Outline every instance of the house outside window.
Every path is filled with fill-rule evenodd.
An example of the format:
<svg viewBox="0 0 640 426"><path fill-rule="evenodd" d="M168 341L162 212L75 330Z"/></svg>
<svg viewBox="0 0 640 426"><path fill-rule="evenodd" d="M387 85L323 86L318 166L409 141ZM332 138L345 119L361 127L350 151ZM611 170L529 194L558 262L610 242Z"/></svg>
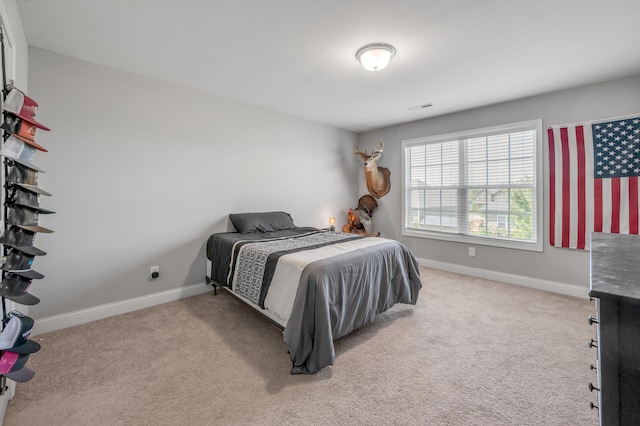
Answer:
<svg viewBox="0 0 640 426"><path fill-rule="evenodd" d="M403 216L402 233L407 236L437 239L537 251L542 251L542 124L541 119L444 135L403 141Z"/></svg>

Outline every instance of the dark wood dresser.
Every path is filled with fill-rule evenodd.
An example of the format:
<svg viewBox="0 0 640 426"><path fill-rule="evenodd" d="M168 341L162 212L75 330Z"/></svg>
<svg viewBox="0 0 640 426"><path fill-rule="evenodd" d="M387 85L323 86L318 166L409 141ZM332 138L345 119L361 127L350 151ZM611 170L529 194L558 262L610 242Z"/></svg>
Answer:
<svg viewBox="0 0 640 426"><path fill-rule="evenodd" d="M597 349L597 362L592 368L597 371L597 383L590 383L589 388L598 395L598 403L592 403L592 407L599 409L600 422L601 426L624 425L640 425L640 236L614 234L592 233L591 242L591 272L590 295L595 300L596 316L589 317L589 323L597 327L596 339L588 344Z"/></svg>

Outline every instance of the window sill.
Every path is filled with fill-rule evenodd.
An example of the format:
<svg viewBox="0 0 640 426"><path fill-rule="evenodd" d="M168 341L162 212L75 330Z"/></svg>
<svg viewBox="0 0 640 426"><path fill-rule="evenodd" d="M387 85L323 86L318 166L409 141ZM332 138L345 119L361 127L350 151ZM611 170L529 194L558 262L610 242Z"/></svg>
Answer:
<svg viewBox="0 0 640 426"><path fill-rule="evenodd" d="M502 248L538 252L543 252L543 248L542 243L522 242L497 238L477 237L467 235L438 233L438 232L409 229L404 228L402 232L403 236L447 241L467 244L498 247Z"/></svg>

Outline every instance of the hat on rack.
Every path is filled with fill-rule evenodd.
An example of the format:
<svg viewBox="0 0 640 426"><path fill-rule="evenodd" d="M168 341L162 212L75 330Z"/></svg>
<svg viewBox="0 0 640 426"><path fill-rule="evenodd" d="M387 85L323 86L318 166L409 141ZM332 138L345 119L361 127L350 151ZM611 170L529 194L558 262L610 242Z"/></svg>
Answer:
<svg viewBox="0 0 640 426"><path fill-rule="evenodd" d="M17 205L7 208L7 222L10 224L29 231L39 233L52 233L53 231L38 225L38 221L39 215L37 211L32 209Z"/></svg>
<svg viewBox="0 0 640 426"><path fill-rule="evenodd" d="M21 354L30 354L39 351L41 347L38 343L28 339L34 326L34 320L18 311L12 311L9 315L9 320L0 334L0 350L4 350Z"/></svg>
<svg viewBox="0 0 640 426"><path fill-rule="evenodd" d="M14 249L9 249L9 254L4 257L4 263L0 264L0 269L7 271L28 279L41 279L45 276L31 268L34 260L34 256Z"/></svg>
<svg viewBox="0 0 640 426"><path fill-rule="evenodd" d="M25 382L31 379L35 374L35 372L27 367L25 365L31 354L19 354L14 352L2 351L0 354L0 373L8 378L17 382Z"/></svg>
<svg viewBox="0 0 640 426"><path fill-rule="evenodd" d="M0 128L12 134L28 144L44 152L48 152L48 150L35 142L35 138L36 126L22 119L11 114L5 114L4 122Z"/></svg>
<svg viewBox="0 0 640 426"><path fill-rule="evenodd" d="M25 279L13 273L8 273L0 284L0 295L19 304L26 305L34 305L40 302L40 299L28 292L32 281L31 279Z"/></svg>
<svg viewBox="0 0 640 426"><path fill-rule="evenodd" d="M39 198L38 194L24 189L18 186L15 186L10 188L7 192L7 199L6 204L10 206L17 205L30 208L44 214L51 214L55 213L54 211L42 208L39 205Z"/></svg>
<svg viewBox="0 0 640 426"><path fill-rule="evenodd" d="M20 184L24 184L36 186L37 184L37 179L38 175L37 171L14 161L8 168L7 177L7 181L14 183Z"/></svg>
<svg viewBox="0 0 640 426"><path fill-rule="evenodd" d="M38 256L46 255L46 252L33 246L35 238L35 233L27 230L12 226L7 226L4 233L0 238L0 244L7 246L31 255Z"/></svg>
<svg viewBox="0 0 640 426"><path fill-rule="evenodd" d="M39 128L47 131L51 130L49 128L36 121L36 117L38 105L34 100L16 88L12 88L6 97L3 105L3 109L19 117L24 120L35 125Z"/></svg>
<svg viewBox="0 0 640 426"><path fill-rule="evenodd" d="M6 131L17 136L20 139L26 142L31 141L35 141L36 126L23 120L15 115L8 113L4 115L4 120L2 124L1 128Z"/></svg>
<svg viewBox="0 0 640 426"><path fill-rule="evenodd" d="M35 155L36 149L27 144L13 135L10 135L3 144L0 154L12 160L38 172L44 172L44 171L32 163L33 159Z"/></svg>
<svg viewBox="0 0 640 426"><path fill-rule="evenodd" d="M25 184L8 181L7 183L10 185L15 186L13 185L18 186L28 191L38 194L46 196L51 196L51 194L34 185Z"/></svg>
<svg viewBox="0 0 640 426"><path fill-rule="evenodd" d="M9 184L17 185L29 191L47 196L51 196L51 194L43 190L37 186L37 171L36 171L16 162L14 162L9 166L6 179Z"/></svg>

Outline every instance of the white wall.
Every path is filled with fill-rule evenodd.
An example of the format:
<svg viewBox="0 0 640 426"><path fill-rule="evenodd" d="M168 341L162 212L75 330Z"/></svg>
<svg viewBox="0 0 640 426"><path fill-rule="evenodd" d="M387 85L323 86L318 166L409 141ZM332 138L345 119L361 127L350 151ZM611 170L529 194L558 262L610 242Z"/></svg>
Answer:
<svg viewBox="0 0 640 426"><path fill-rule="evenodd" d="M386 143L381 165L391 168L392 188L374 215L375 225L384 235L404 242L419 258L466 268L475 268L588 288L588 253L549 247L547 226L548 194L545 188L544 220L545 250L541 253L476 246L476 257L468 257L468 245L400 236L401 190L400 144L401 140L533 119L542 117L544 126L640 112L640 76L632 77L386 128L359 135L66 57L36 48L29 48L29 94L40 103L39 119L54 131L38 133L38 141L50 149L50 153L37 153L36 162L49 172L40 176L40 185L55 196L42 199L42 204L59 213L41 217L40 223L57 231L50 235L39 235L35 244L50 254L36 260L35 268L47 277L33 284L31 291L44 300L29 311L36 320L202 283L205 269L204 246L209 233L228 230L227 215L232 212L282 209L291 212L297 224L324 227L329 216L337 216L341 228L346 212L366 190L361 165L351 151L355 139L361 149L372 149L381 137ZM150 283L147 276L150 265L161 265L161 278Z"/></svg>
<svg viewBox="0 0 640 426"><path fill-rule="evenodd" d="M460 271L469 271L475 268L524 277L587 288L589 284L589 252L555 248L549 245L548 215L549 209L548 176L548 155L544 146L544 207L543 211L544 249L543 253L505 249L476 245L476 257L468 257L468 244L401 236L401 140L437 135L534 119L542 118L545 131L543 143L547 143L546 126L640 113L640 76L627 78L534 97L385 128L360 135L358 143L361 149L372 149L381 137L384 141L385 149L380 165L390 168L392 187L390 193L380 200L380 206L374 215L374 226L387 236L403 241L417 257L438 263L457 265ZM367 191L362 176L360 182L360 194Z"/></svg>
<svg viewBox="0 0 640 426"><path fill-rule="evenodd" d="M41 198L41 205L58 213L40 217L40 223L56 233L38 235L35 245L49 253L35 261L34 268L46 276L33 284L30 291L43 300L30 311L36 320L205 282L205 244L209 234L228 230L228 214L236 212L282 210L291 212L296 225L326 227L330 215L344 223L347 209L355 203L359 166L351 153L356 134L96 65L33 47L29 48L29 94L39 102L38 120L52 129L51 133L39 131L36 139L51 152L37 154L34 162L48 172L39 176L39 185L54 196ZM150 265L160 265L160 278L150 282L148 278Z"/></svg>

